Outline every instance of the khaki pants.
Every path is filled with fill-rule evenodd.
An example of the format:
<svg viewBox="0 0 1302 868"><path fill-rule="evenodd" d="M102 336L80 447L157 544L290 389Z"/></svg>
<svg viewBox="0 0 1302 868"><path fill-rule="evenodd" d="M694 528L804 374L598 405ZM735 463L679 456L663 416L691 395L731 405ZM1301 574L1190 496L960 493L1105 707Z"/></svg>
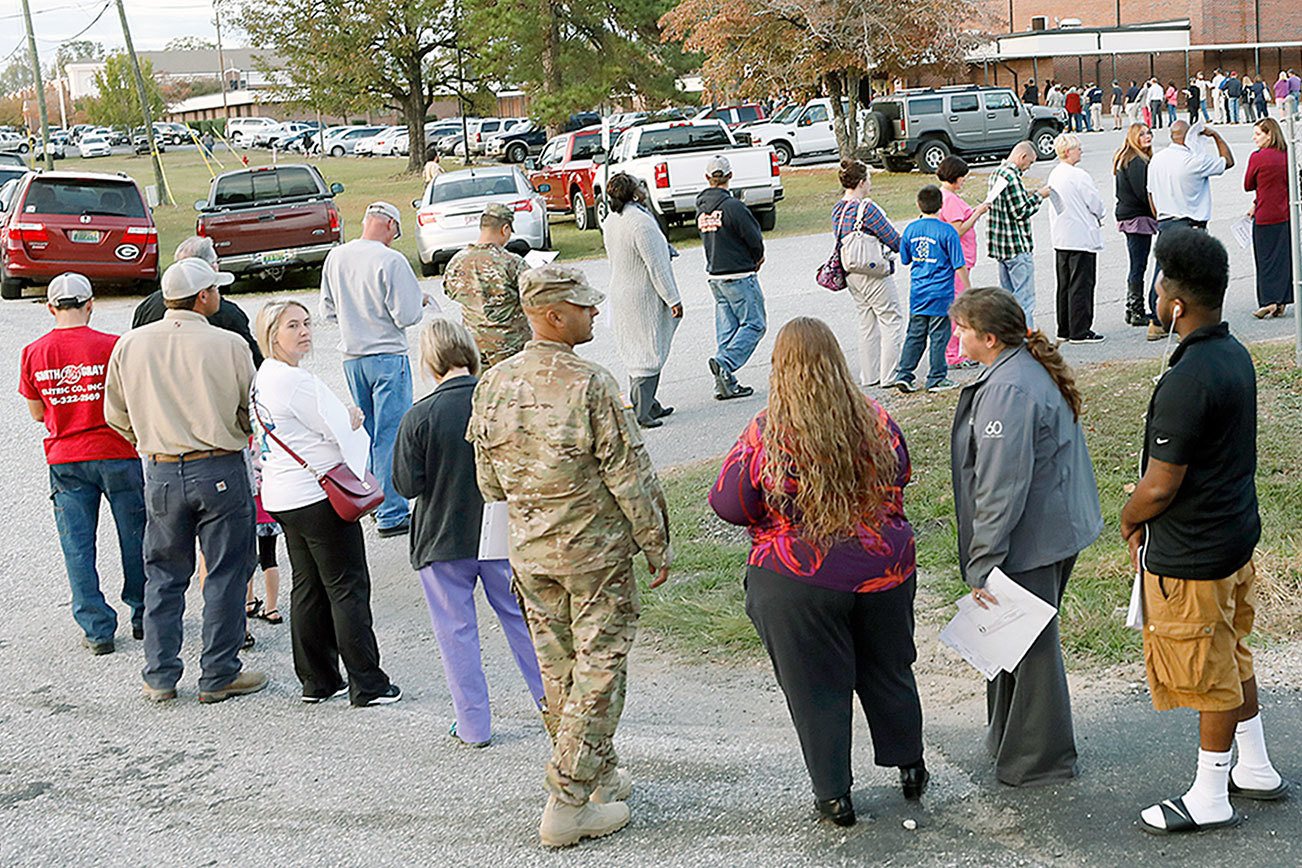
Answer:
<svg viewBox="0 0 1302 868"><path fill-rule="evenodd" d="M884 384L894 381L904 336L905 322L900 310L893 275L879 278L867 275L847 273L847 289L856 304L859 328L860 385Z"/></svg>
<svg viewBox="0 0 1302 868"><path fill-rule="evenodd" d="M546 700L544 720L554 746L547 769L546 788L561 801L573 805L584 805L602 777L618 765L612 740L624 705L628 654L634 639L639 611L637 586L631 560L601 570L569 575L541 575L516 569L516 588L535 644Z"/></svg>

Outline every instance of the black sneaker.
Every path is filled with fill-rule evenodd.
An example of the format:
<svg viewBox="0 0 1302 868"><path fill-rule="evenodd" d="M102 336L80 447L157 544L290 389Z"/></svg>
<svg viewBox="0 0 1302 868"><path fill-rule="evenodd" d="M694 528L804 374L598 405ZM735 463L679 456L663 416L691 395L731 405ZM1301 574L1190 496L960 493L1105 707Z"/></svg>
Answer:
<svg viewBox="0 0 1302 868"><path fill-rule="evenodd" d="M83 637L82 642L83 647L87 648L93 656L100 656L114 653L115 649L115 645L112 638L102 641L98 641L92 640L88 637Z"/></svg>
<svg viewBox="0 0 1302 868"><path fill-rule="evenodd" d="M137 624L132 626L132 635L135 640L143 640L144 636L144 629L142 624Z"/></svg>
<svg viewBox="0 0 1302 868"><path fill-rule="evenodd" d="M391 683L384 693L371 699L359 703L355 703L356 707L366 707L384 705L395 703L403 697L400 688L395 684Z"/></svg>
<svg viewBox="0 0 1302 868"><path fill-rule="evenodd" d="M334 692L323 695L302 694L301 701L308 704L317 704L325 702L331 699L347 695L349 691L349 684L346 682Z"/></svg>
<svg viewBox="0 0 1302 868"><path fill-rule="evenodd" d="M1086 344L1103 342L1106 337L1091 331L1080 337L1070 339L1070 343L1075 344Z"/></svg>
<svg viewBox="0 0 1302 868"><path fill-rule="evenodd" d="M894 388L905 394L916 392L918 389L914 382L907 380L900 379L882 386L886 389Z"/></svg>
<svg viewBox="0 0 1302 868"><path fill-rule="evenodd" d="M381 537L393 537L407 535L410 530L410 519L405 519L398 524L387 527L377 527L377 534Z"/></svg>
<svg viewBox="0 0 1302 868"><path fill-rule="evenodd" d="M716 358L712 357L708 359L708 367L715 379L716 387L716 398L722 400L732 397L731 393L736 387L735 380L727 369L726 370Z"/></svg>

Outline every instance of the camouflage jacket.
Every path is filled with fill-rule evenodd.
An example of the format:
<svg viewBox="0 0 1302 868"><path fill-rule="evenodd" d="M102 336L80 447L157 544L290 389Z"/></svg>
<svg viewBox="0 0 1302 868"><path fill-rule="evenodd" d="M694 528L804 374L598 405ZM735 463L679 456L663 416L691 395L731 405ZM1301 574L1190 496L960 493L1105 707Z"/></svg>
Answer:
<svg viewBox="0 0 1302 868"><path fill-rule="evenodd" d="M519 275L529 268L523 258L498 246L474 243L455 254L446 267L443 292L461 306L463 323L470 329L483 356L485 367L490 367L519 352L531 336L531 330L522 308L518 284Z"/></svg>
<svg viewBox="0 0 1302 868"><path fill-rule="evenodd" d="M630 410L626 408L612 375L604 368L577 355L568 345L531 339L523 351L486 372L476 389L466 438L474 445L479 487L486 501L508 501L511 560L523 571L547 574L574 574L606 568L642 550L657 570L671 560L665 497Z"/></svg>

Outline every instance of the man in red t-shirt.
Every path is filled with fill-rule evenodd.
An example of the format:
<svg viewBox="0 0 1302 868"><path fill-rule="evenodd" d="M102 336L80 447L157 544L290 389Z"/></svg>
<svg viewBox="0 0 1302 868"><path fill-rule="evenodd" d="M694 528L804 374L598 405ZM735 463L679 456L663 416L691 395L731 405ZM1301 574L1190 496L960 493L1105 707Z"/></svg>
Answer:
<svg viewBox="0 0 1302 868"><path fill-rule="evenodd" d="M88 326L93 307L93 290L87 278L74 272L57 276L48 286L47 306L55 320L55 329L23 349L19 387L33 418L44 423L48 433L44 441L56 521L72 593L73 616L85 634L83 644L95 655L112 653L118 615L102 594L95 562L96 536L101 496L107 498L117 530L124 577L121 600L131 608L134 638L143 639L144 584L143 543L145 520L142 462L132 445L104 422L103 401L106 366L118 336L95 331Z"/></svg>

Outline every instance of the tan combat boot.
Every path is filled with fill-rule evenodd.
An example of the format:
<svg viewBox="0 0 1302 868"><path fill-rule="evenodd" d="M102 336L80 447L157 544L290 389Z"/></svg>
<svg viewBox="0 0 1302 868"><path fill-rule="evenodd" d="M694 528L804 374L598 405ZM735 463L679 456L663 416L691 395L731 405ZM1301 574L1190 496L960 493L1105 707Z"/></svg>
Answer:
<svg viewBox="0 0 1302 868"><path fill-rule="evenodd" d="M607 804L626 801L630 796L633 786L633 779L631 773L624 769L616 767L598 781L598 785L591 795L590 800L600 804Z"/></svg>
<svg viewBox="0 0 1302 868"><path fill-rule="evenodd" d="M233 681L226 686L217 690L209 691L199 691L199 703L214 703L223 701L231 697L255 693L264 689L268 683L268 678L265 673L246 670L242 670Z"/></svg>
<svg viewBox="0 0 1302 868"><path fill-rule="evenodd" d="M561 802L554 796L550 796L544 811L540 825L540 836L542 844L547 847L565 847L578 843L581 839L601 837L617 831L629 823L630 813L628 806L622 802L601 804L590 801L581 806L574 806Z"/></svg>

